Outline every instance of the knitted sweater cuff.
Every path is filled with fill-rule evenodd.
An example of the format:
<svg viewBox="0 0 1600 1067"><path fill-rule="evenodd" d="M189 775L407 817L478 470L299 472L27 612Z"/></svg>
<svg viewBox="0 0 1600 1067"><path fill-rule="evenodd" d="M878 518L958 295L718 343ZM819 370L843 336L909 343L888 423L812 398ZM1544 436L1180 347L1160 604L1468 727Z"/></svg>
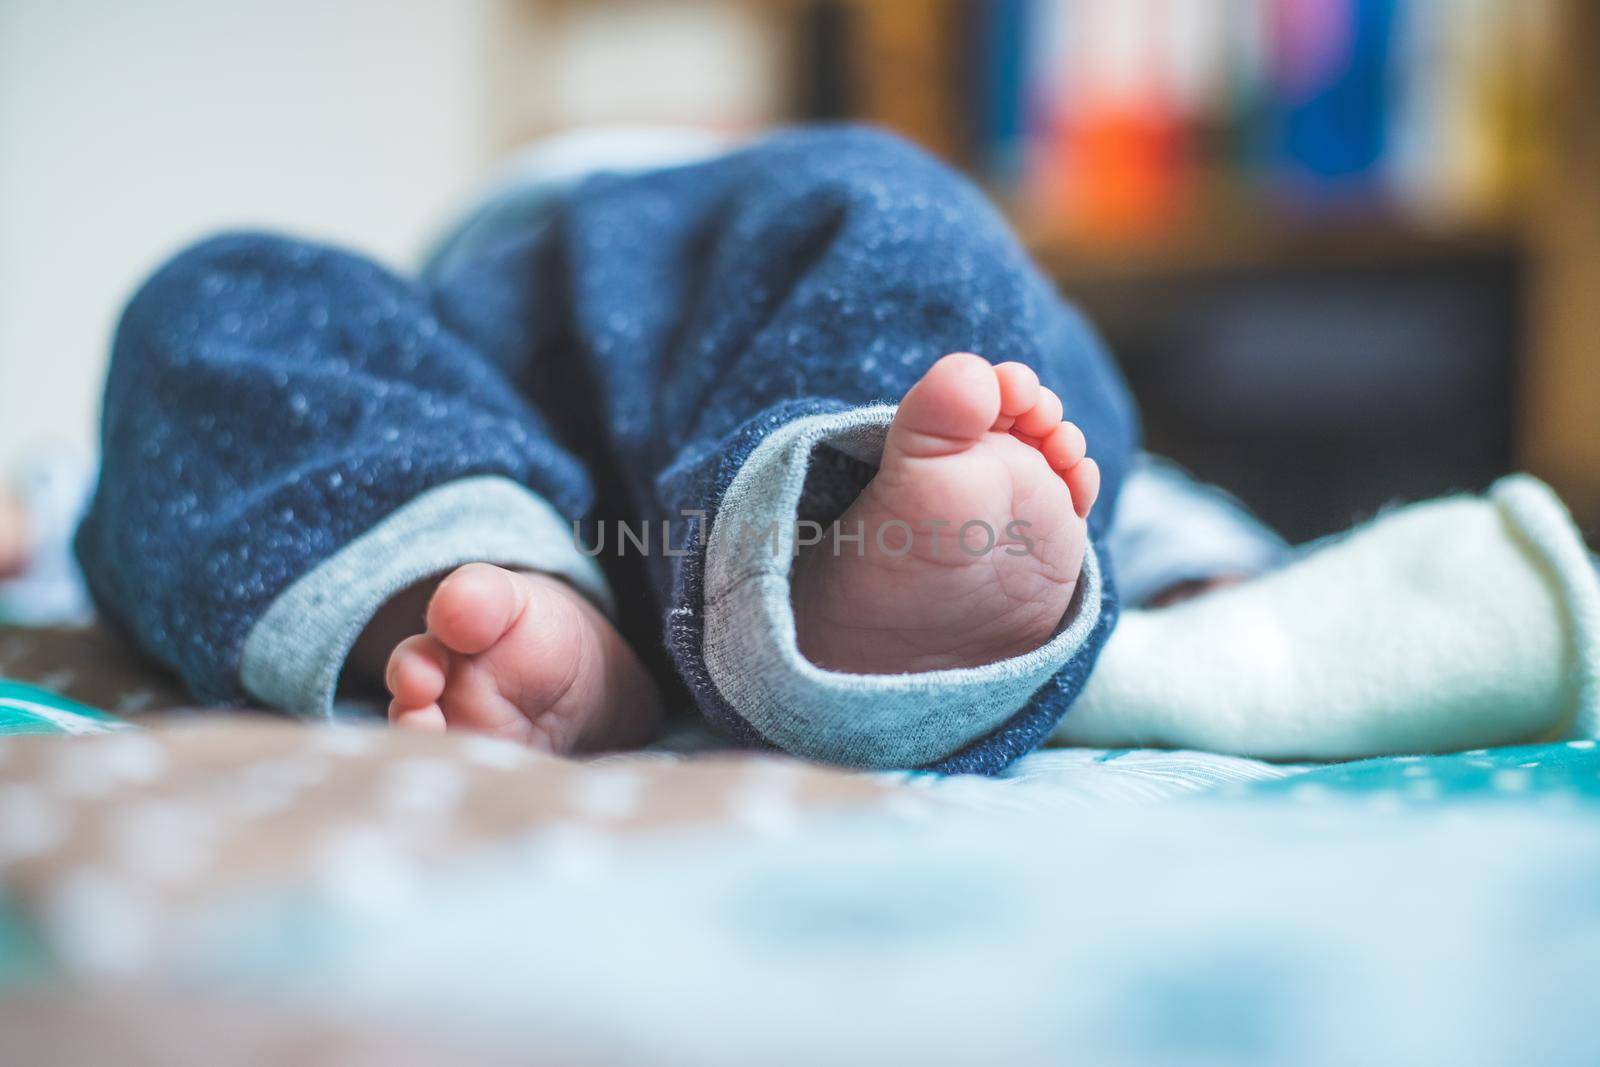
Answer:
<svg viewBox="0 0 1600 1067"><path fill-rule="evenodd" d="M1050 678L1087 647L1102 607L1101 566L1091 545L1073 598L1054 638L1032 652L979 667L893 675L859 675L828 671L808 661L798 649L790 590L798 516L806 512L807 475L817 450L831 448L861 462L877 464L895 408L881 405L799 418L773 431L746 459L720 502L707 544L704 654L707 671L721 698L767 740L796 755L855 766L886 768L919 766L935 762L1001 726Z"/></svg>

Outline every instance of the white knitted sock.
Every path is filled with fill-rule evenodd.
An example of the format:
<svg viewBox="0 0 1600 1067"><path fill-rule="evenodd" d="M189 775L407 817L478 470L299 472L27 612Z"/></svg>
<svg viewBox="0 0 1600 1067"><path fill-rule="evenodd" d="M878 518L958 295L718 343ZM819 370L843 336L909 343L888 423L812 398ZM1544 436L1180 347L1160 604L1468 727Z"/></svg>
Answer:
<svg viewBox="0 0 1600 1067"><path fill-rule="evenodd" d="M1194 748L1261 757L1329 758L1455 750L1568 734L1591 737L1600 732L1600 582L1564 506L1543 483L1522 474L1500 480L1485 497L1448 497L1389 512L1275 573L1165 609L1125 612L1084 691L1051 738L1054 743L1105 747L1147 745Z"/></svg>

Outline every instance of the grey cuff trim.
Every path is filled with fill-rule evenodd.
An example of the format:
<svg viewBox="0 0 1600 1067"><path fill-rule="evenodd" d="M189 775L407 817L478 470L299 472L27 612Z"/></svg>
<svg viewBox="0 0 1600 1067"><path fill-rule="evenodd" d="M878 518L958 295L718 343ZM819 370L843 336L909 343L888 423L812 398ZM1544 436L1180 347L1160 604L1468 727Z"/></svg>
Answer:
<svg viewBox="0 0 1600 1067"><path fill-rule="evenodd" d="M814 448L825 445L867 462L877 464L895 407L875 406L797 419L770 434L746 460L721 501L707 546L704 655L708 672L721 697L767 740L799 756L869 768L914 768L943 758L1003 724L1085 645L1101 611L1101 573L1096 551L1088 549L1074 599L1055 638L1027 654L979 667L899 675L858 675L828 671L808 661L798 650L790 591L797 514Z"/></svg>
<svg viewBox="0 0 1600 1067"><path fill-rule="evenodd" d="M572 527L549 503L516 482L500 476L479 476L446 483L417 496L293 583L273 601L248 634L241 654L240 679L244 690L267 705L310 717L329 718L340 672L353 645L374 614L392 596L416 582L469 562L482 561L539 570L566 579L610 613L610 592L596 562L576 548Z"/></svg>

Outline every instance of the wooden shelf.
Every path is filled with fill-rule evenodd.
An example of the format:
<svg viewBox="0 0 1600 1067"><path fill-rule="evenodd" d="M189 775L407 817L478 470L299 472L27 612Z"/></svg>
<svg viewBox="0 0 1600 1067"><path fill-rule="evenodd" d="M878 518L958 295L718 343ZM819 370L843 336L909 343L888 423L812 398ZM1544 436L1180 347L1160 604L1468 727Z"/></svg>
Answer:
<svg viewBox="0 0 1600 1067"><path fill-rule="evenodd" d="M1078 282L1107 283L1170 279L1209 275L1250 273L1307 266L1336 267L1387 267L1521 255L1527 244L1523 229L1512 224L1430 228L1397 221L1369 220L1338 226L1287 222L1187 228L1155 239L1111 243L1070 235L1023 219L1017 222L1024 241L1044 269L1066 287Z"/></svg>

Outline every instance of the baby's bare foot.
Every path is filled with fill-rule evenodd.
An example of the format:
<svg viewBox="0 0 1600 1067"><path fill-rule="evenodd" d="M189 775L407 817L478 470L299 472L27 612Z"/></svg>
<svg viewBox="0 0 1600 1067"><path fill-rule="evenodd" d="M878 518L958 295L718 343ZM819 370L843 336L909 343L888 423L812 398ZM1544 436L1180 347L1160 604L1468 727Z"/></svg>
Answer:
<svg viewBox="0 0 1600 1067"><path fill-rule="evenodd" d="M1086 518L1098 492L1100 475L1078 427L1062 420L1062 402L1019 362L993 366L976 355L960 353L944 357L906 394L891 425L878 473L839 521L844 536L864 531L859 554L855 542L828 537L804 550L795 565L793 593L799 648L822 667L853 673L902 673L977 666L1027 652L1050 640L1066 612L1080 572L1086 545Z"/></svg>
<svg viewBox="0 0 1600 1067"><path fill-rule="evenodd" d="M408 638L393 649L384 677L391 695L390 721L398 726L430 730L465 729L517 740L559 754L638 746L650 738L660 718L659 695L641 663L607 619L582 595L558 579L479 563L462 566L443 580L427 606L427 633Z"/></svg>

